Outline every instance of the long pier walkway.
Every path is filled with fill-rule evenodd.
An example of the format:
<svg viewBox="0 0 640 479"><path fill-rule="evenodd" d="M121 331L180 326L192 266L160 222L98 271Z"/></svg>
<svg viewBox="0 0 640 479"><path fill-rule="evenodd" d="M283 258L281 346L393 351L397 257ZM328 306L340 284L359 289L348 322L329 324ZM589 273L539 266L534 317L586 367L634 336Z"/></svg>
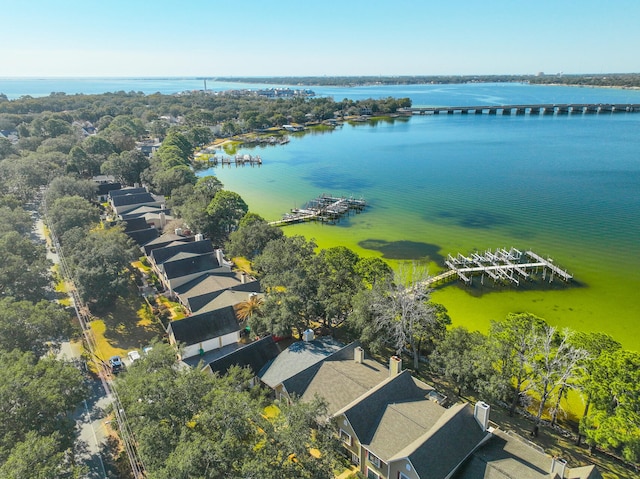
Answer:
<svg viewBox="0 0 640 479"><path fill-rule="evenodd" d="M363 198L345 197L339 197L328 194L323 194L306 204L304 208L293 208L290 213L284 214L282 219L270 222L268 223L273 226L282 226L307 221L312 221L335 222L340 218L351 211L360 212L364 210L366 206L366 202Z"/></svg>
<svg viewBox="0 0 640 479"><path fill-rule="evenodd" d="M543 281L547 279L551 283L556 277L568 283L574 277L553 263L552 258L545 258L532 251L521 252L513 247L508 250L503 249L489 250L482 254L474 253L469 256L464 256L459 253L454 258L450 253L445 261L448 270L436 276L430 278L424 283L427 287L442 283L458 278L470 286L474 276L481 276L480 283L484 284L485 275L495 282L508 282L519 285L521 281L531 279L532 273L542 271L542 277Z"/></svg>

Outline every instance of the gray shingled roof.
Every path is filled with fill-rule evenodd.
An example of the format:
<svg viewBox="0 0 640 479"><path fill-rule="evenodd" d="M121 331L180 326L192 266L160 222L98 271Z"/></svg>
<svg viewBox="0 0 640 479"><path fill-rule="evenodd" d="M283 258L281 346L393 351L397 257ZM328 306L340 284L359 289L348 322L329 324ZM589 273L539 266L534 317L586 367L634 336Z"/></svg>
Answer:
<svg viewBox="0 0 640 479"><path fill-rule="evenodd" d="M175 242L188 242L192 239L182 236L176 235L172 233L165 233L160 236L154 240L144 245L145 254L149 255L154 249L161 248L171 244Z"/></svg>
<svg viewBox="0 0 640 479"><path fill-rule="evenodd" d="M214 249L211 241L207 239L208 240L194 241L185 243L181 243L173 245L155 249L150 254L156 264L160 264L172 257L181 252L185 252L197 254L213 253Z"/></svg>
<svg viewBox="0 0 640 479"><path fill-rule="evenodd" d="M205 254L172 261L168 261L159 266L169 280L201 272L207 272L219 268L220 266L214 254Z"/></svg>
<svg viewBox="0 0 640 479"><path fill-rule="evenodd" d="M247 291L237 291L234 289L227 289L214 296L211 300L207 295L188 299L188 305L192 312L204 312L228 306L235 306L243 302L248 301L251 294L259 294L264 295L258 291L251 292ZM192 309L194 307L197 309Z"/></svg>
<svg viewBox="0 0 640 479"><path fill-rule="evenodd" d="M158 231L152 227L148 227L148 228L136 231L132 231L127 233L128 236L139 245L141 246L158 237Z"/></svg>
<svg viewBox="0 0 640 479"><path fill-rule="evenodd" d="M157 201L150 193L146 192L139 193L118 195L111 198L111 201L114 207L133 205L140 204L149 203L153 203Z"/></svg>
<svg viewBox="0 0 640 479"><path fill-rule="evenodd" d="M256 374L270 361L277 357L281 351L271 335L270 335L251 343L224 356L209 363L208 366L212 372L217 372L220 374L225 374L231 366L236 365L242 367L248 367Z"/></svg>
<svg viewBox="0 0 640 479"><path fill-rule="evenodd" d="M321 361L326 357L345 346L331 337L323 337L310 341L299 341L294 343L277 357L266 370L259 373L261 380L270 387L274 388L288 379L311 366Z"/></svg>
<svg viewBox="0 0 640 479"><path fill-rule="evenodd" d="M359 342L353 342L284 382L287 393L299 396L304 400L310 401L317 395L327 400L328 414L331 415L341 408L349 404L357 398L389 377L388 368L375 361L366 358L363 363L357 363L354 359L354 349L359 346Z"/></svg>
<svg viewBox="0 0 640 479"><path fill-rule="evenodd" d="M139 217L149 214L159 215L159 213L164 212L166 216L170 214L170 210L166 208L163 209L161 206L151 205L143 205L131 210L130 210L125 213L121 213L119 216L121 219L126 220L130 218Z"/></svg>
<svg viewBox="0 0 640 479"><path fill-rule="evenodd" d="M132 231L136 231L149 228L149 226L144 218L132 218L124 221L124 232L127 233Z"/></svg>
<svg viewBox="0 0 640 479"><path fill-rule="evenodd" d="M191 345L228 334L239 330L239 325L233 307L228 307L217 310L192 316L179 320L170 322L168 329L170 334L172 332L176 341Z"/></svg>
<svg viewBox="0 0 640 479"><path fill-rule="evenodd" d="M482 430L475 418L473 408L469 403L454 406L447 410L437 422L427 432L401 451L399 451L394 459L408 457L421 479L444 479L478 446L488 433Z"/></svg>
<svg viewBox="0 0 640 479"><path fill-rule="evenodd" d="M536 448L532 447L525 439L517 435L499 430L495 430L491 438L468 459L452 478L459 479L546 479L550 478L552 458ZM592 467L575 469L579 472L588 475L568 476L583 479L601 479L599 472Z"/></svg>
<svg viewBox="0 0 640 479"><path fill-rule="evenodd" d="M124 188L110 191L108 194L109 197L112 198L119 196L130 194L134 194L145 193L148 191L145 187L136 187L134 188Z"/></svg>

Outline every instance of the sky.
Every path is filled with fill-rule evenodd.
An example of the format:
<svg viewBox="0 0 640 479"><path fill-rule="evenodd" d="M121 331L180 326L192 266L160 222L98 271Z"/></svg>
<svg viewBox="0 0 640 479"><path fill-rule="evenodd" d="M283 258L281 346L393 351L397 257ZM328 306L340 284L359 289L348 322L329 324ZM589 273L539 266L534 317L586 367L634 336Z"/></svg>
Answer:
<svg viewBox="0 0 640 479"><path fill-rule="evenodd" d="M327 0L320 1L266 0L110 0L106 1L50 0L0 0L0 77L169 77L395 75L444 75L566 73L613 73L640 72L640 0Z"/></svg>

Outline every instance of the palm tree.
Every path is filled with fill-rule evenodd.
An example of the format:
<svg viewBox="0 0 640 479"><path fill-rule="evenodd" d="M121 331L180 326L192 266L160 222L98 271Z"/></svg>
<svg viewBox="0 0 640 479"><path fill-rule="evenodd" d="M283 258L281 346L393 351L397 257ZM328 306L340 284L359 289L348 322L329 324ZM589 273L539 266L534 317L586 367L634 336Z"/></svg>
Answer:
<svg viewBox="0 0 640 479"><path fill-rule="evenodd" d="M263 303L263 298L256 294L251 294L246 301L239 303L236 307L236 312L238 319L244 322L248 320L255 315L258 316L261 314L261 310Z"/></svg>

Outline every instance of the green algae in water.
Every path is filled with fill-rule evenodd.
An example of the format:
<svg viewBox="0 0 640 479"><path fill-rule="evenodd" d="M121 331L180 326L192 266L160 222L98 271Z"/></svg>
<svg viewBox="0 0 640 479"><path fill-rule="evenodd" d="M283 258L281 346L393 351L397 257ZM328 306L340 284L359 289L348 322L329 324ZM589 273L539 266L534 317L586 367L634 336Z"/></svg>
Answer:
<svg viewBox="0 0 640 479"><path fill-rule="evenodd" d="M521 250L530 249L553 259L572 274L580 284L576 287L543 287L531 290L504 287L479 291L454 284L436 289L433 298L447 307L455 324L486 331L491 320L504 318L508 312L529 311L560 327L607 332L631 349L640 349L640 299L636 299L640 283L640 172L640 159L635 152L640 148L640 115L618 115L593 117L507 118L480 116L416 117L407 122L351 127L347 125L331 133L293 138L289 144L261 152L265 164L260 168L226 168L214 170L226 188L240 193L253 211L273 220L294 207L299 207L321 193L363 196L371 206L363 213L346 217L338 225L306 224L285 227L285 234L312 237L321 248L344 245L363 255L391 258L389 263L411 259L432 259L433 275L442 267L442 256L513 246Z"/></svg>

